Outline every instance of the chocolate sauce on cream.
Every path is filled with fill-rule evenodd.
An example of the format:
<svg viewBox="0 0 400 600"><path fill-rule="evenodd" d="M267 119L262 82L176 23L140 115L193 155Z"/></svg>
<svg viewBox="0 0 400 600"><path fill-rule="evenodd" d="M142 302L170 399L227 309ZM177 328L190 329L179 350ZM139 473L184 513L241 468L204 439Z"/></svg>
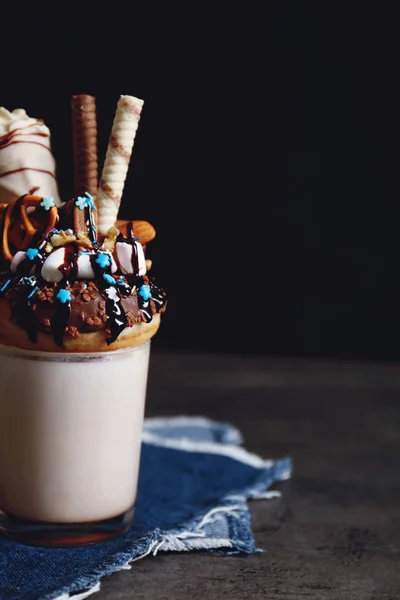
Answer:
<svg viewBox="0 0 400 600"><path fill-rule="evenodd" d="M64 260L62 264L58 268L63 275L63 279L68 281L68 282L72 283L76 280L78 269L77 261L78 257L78 254L73 244L64 246Z"/></svg>
<svg viewBox="0 0 400 600"><path fill-rule="evenodd" d="M139 272L139 262L137 246L136 241L140 240L138 239L140 238L135 238L132 223L130 223L129 235L129 239L125 239L121 240L132 245L132 252L131 259L132 269L134 274L138 274Z"/></svg>
<svg viewBox="0 0 400 600"><path fill-rule="evenodd" d="M0 150L8 147L15 144L32 144L40 146L51 152L50 148L44 144L41 143L36 141L28 140L12 140L10 141L6 144L2 143L2 140L0 140Z"/></svg>
<svg viewBox="0 0 400 600"><path fill-rule="evenodd" d="M98 248L97 239L96 229L93 216L93 212L90 207L85 208L85 209L88 213L88 218L87 222L88 234L89 238L93 244L94 248Z"/></svg>
<svg viewBox="0 0 400 600"><path fill-rule="evenodd" d="M107 323L110 334L106 341L108 345L112 343L117 339L119 335L127 325L127 318L122 306L120 298L116 288L111 286L104 290L107 296L106 305L106 312L108 319Z"/></svg>
<svg viewBox="0 0 400 600"><path fill-rule="evenodd" d="M103 289L107 297L106 302L107 327L110 331L110 335L106 340L108 345L114 342L122 331L127 325L127 318L121 303L120 293L119 293L117 281L111 274L111 259L109 255L105 253L98 252L91 256L91 264L99 286Z"/></svg>
<svg viewBox="0 0 400 600"><path fill-rule="evenodd" d="M156 312L160 312L161 308L164 306L166 301L165 292L155 284L153 280L149 280L149 282L148 282L152 296L152 300L154 303Z"/></svg>
<svg viewBox="0 0 400 600"><path fill-rule="evenodd" d="M51 152L50 148L44 144L30 140L15 140L16 137L20 137L22 136L26 137L31 136L48 138L50 133L40 132L34 132L26 131L30 126L22 128L17 128L4 134L0 138L0 150L9 146L13 144L20 143L25 143L36 144L41 146L45 148Z"/></svg>
<svg viewBox="0 0 400 600"><path fill-rule="evenodd" d="M53 172L46 170L37 168L29 167L23 167L16 169L7 171L2 173L0 173L0 178L3 177L16 173L24 171L34 171L48 174L49 175L55 179L55 175Z"/></svg>

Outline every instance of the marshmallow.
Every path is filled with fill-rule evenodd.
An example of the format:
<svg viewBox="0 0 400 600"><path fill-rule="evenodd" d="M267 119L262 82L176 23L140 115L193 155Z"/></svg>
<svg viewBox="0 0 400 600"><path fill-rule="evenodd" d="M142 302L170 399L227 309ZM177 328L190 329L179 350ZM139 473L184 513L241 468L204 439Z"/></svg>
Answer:
<svg viewBox="0 0 400 600"><path fill-rule="evenodd" d="M52 252L46 259L43 264L41 271L41 275L44 280L48 282L60 282L63 278L63 274L58 268L63 265L65 261L65 248L61 247Z"/></svg>
<svg viewBox="0 0 400 600"><path fill-rule="evenodd" d="M45 281L52 282L59 282L64 277L60 268L65 262L65 248L61 247L53 251L46 259L42 267L41 275ZM82 253L77 258L77 279L95 279L95 273L93 269L91 261L94 254ZM24 257L25 253L18 252L14 258L13 262L16 262L15 269ZM112 260L111 267L111 272L115 273L117 269L117 266L113 258ZM17 259L17 254L23 254L23 257Z"/></svg>
<svg viewBox="0 0 400 600"><path fill-rule="evenodd" d="M145 258L142 245L137 242L131 243L121 242L117 242L115 247L116 255L120 268L121 272L125 274L134 274L132 262L132 258L134 250L134 246L136 246L137 255L138 273L134 273L137 275L142 276L146 274L146 267Z"/></svg>
<svg viewBox="0 0 400 600"><path fill-rule="evenodd" d="M91 254L80 254L77 260L77 279L94 279L95 275L91 263Z"/></svg>
<svg viewBox="0 0 400 600"><path fill-rule="evenodd" d="M21 262L25 260L26 255L25 251L18 251L14 256L11 263L10 268L11 272L16 273L19 265ZM29 274L33 274L35 267L35 265L33 265L31 270Z"/></svg>
<svg viewBox="0 0 400 600"><path fill-rule="evenodd" d="M80 254L77 260L77 279L95 279L95 274L91 263L91 259L93 255L87 254ZM117 266L115 261L110 253L106 253L111 257L111 272L114 273L117 271Z"/></svg>

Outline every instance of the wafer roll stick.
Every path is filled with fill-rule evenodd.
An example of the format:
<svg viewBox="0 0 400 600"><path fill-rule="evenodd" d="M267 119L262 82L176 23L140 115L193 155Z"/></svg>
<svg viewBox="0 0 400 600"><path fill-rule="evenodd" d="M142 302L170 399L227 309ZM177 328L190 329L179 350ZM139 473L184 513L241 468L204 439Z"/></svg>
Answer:
<svg viewBox="0 0 400 600"><path fill-rule="evenodd" d="M115 225L120 205L134 141L143 105L143 100L127 95L122 95L118 102L100 181L96 201L98 216L98 229L101 235L106 235L111 226Z"/></svg>
<svg viewBox="0 0 400 600"><path fill-rule="evenodd" d="M73 146L74 178L74 197L80 196L87 192L94 197L97 193L98 185L98 159L97 136L96 102L94 97L86 94L72 96L71 102L72 118Z"/></svg>
<svg viewBox="0 0 400 600"><path fill-rule="evenodd" d="M88 193L92 198L96 195L98 187L98 159L97 136L96 102L94 97L86 94L72 96L71 100L73 143L74 183L74 196L79 199ZM74 231L86 234L89 230L91 224L96 228L97 224L96 212L92 211L90 205L86 210L81 202L74 206ZM91 219L91 223L89 221L89 215Z"/></svg>

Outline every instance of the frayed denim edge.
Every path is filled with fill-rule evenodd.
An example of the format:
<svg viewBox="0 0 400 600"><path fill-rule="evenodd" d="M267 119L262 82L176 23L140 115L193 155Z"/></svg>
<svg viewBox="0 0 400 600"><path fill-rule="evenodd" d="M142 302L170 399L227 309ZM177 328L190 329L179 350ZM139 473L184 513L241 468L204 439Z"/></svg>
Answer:
<svg viewBox="0 0 400 600"><path fill-rule="evenodd" d="M269 467L271 462L274 466L273 475L269 481L264 481L264 491L261 483L245 491L245 495L228 495L225 500L231 502L234 498L238 500L239 505L233 505L216 507L206 513L192 531L188 530L179 533L163 534L158 528L148 536L137 541L147 549L137 556L132 556L130 552L117 553L113 559L114 565L104 566L101 571L95 571L79 579L72 584L62 589L41 596L37 600L83 600L100 590L100 582L102 578L120 570L131 569L130 564L151 554L155 556L160 551L179 551L204 550L217 551L224 548L228 554L263 552L263 550L255 547L248 548L246 544L242 545L239 540L233 540L226 538L206 538L201 529L211 522L210 519L215 517L215 513L219 513L224 517L238 519L238 510L244 519L251 519L245 499L258 499L277 496L279 492L271 493L268 489L273 483L290 478L292 470L292 462L290 457L274 461L265 461L264 464Z"/></svg>
<svg viewBox="0 0 400 600"><path fill-rule="evenodd" d="M127 570L131 568L131 564L149 555L155 556L161 551L169 551L182 552L196 550L202 550L217 551L223 549L231 549L232 553L240 553L261 552L256 547L242 547L240 543L236 544L233 540L226 538L218 538L206 537L203 528L219 518L229 518L238 519L249 516L245 496L237 496L239 503L226 506L215 507L206 513L192 531L185 531L174 534L162 534L160 530L155 530L152 535L143 539L141 543L146 546L146 550L137 556L133 556L128 553L119 553L113 558L114 566L105 566L101 571L91 573L63 589L41 596L39 600L83 600L100 590L100 579L121 570Z"/></svg>

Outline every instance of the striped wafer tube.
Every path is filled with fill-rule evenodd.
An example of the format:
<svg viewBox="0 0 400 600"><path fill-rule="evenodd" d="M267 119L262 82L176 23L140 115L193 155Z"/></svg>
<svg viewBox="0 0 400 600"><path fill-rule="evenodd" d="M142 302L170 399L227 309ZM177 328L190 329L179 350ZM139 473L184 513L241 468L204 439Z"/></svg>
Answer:
<svg viewBox="0 0 400 600"><path fill-rule="evenodd" d="M98 216L98 230L101 235L106 235L110 227L114 226L117 218L135 137L144 101L129 95L122 95L118 102L99 185L96 201Z"/></svg>
<svg viewBox="0 0 400 600"><path fill-rule="evenodd" d="M97 137L96 102L94 97L86 94L72 96L71 102L72 120L73 146L74 174L74 197L80 196L87 192L93 196L97 195L98 183L98 160Z"/></svg>

